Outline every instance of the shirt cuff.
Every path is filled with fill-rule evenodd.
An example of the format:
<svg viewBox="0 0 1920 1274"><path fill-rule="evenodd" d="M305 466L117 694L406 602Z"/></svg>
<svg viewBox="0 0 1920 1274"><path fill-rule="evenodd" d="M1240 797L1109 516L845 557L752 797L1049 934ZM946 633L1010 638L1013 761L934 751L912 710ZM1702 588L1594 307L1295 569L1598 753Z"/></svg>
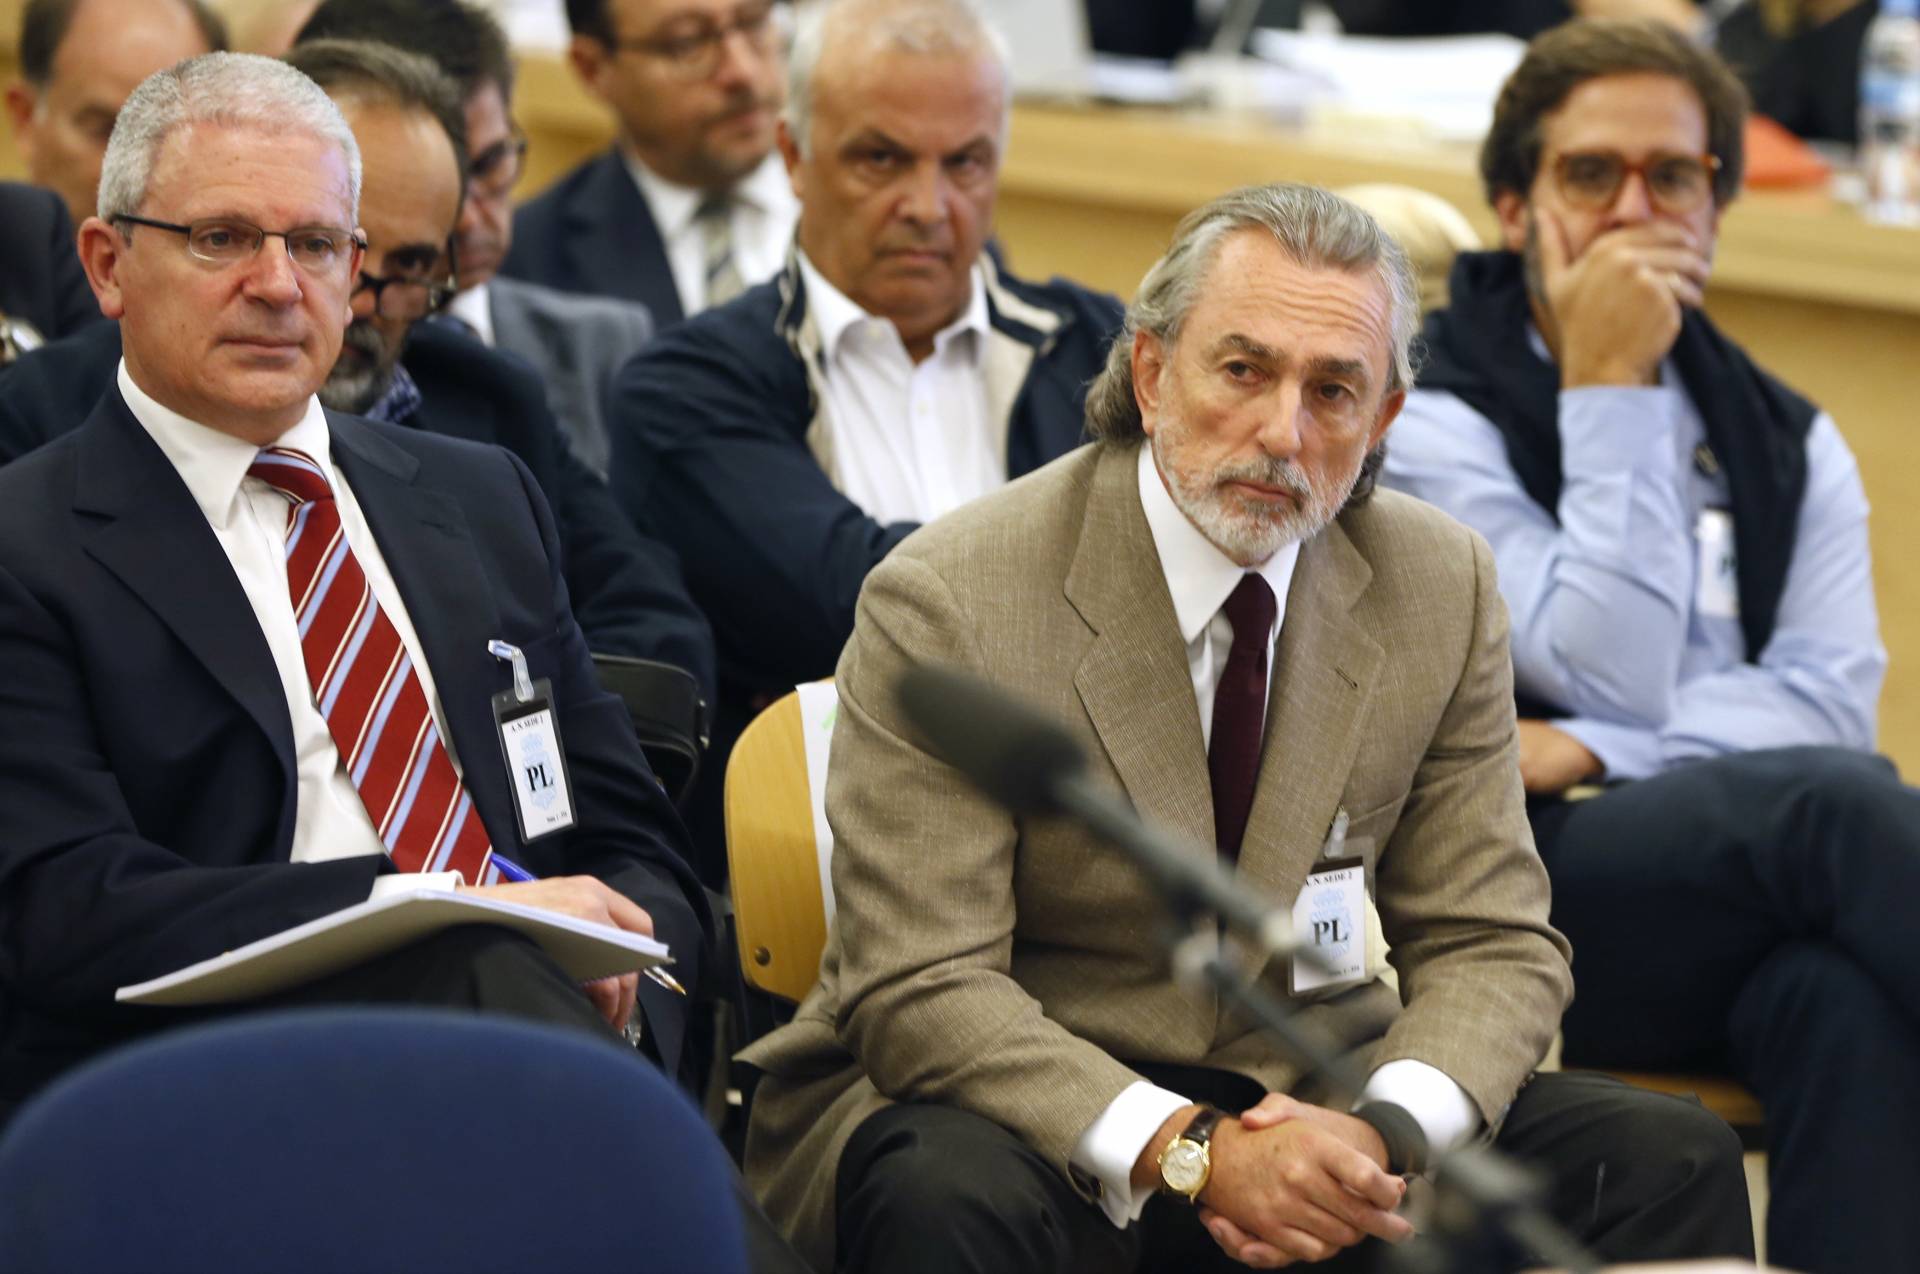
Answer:
<svg viewBox="0 0 1920 1274"><path fill-rule="evenodd" d="M1070 1156L1070 1163L1100 1182L1099 1205L1115 1226L1122 1229L1140 1217L1151 1191L1136 1200L1131 1181L1134 1165L1159 1129L1176 1110L1193 1103L1187 1098L1142 1080L1128 1085L1084 1131Z"/></svg>
<svg viewBox="0 0 1920 1274"><path fill-rule="evenodd" d="M1587 748L1604 765L1604 772L1597 781L1620 781L1647 778L1663 769L1662 741L1658 732L1642 727L1624 725L1587 718L1550 719L1547 724L1566 733Z"/></svg>
<svg viewBox="0 0 1920 1274"><path fill-rule="evenodd" d="M426 873L404 872L383 873L374 880L368 901L376 901L400 893L416 891L453 892L463 883L463 877L458 870Z"/></svg>
<svg viewBox="0 0 1920 1274"><path fill-rule="evenodd" d="M1397 1104L1412 1115L1427 1137L1430 1155L1438 1155L1459 1147L1478 1131L1482 1120L1475 1104L1452 1078L1432 1065L1415 1059L1403 1058L1387 1062L1375 1070L1368 1081L1355 1108L1372 1100Z"/></svg>

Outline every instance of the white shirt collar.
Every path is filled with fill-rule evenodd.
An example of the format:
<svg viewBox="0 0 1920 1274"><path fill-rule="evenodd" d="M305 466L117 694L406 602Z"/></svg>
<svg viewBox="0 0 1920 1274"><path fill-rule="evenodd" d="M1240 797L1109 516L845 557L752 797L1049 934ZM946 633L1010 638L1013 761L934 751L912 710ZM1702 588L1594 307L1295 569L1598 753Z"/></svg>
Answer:
<svg viewBox="0 0 1920 1274"><path fill-rule="evenodd" d="M709 193L669 181L653 172L632 152L623 147L622 154L627 170L646 201L663 240L673 240L690 227L700 206ZM777 149L727 193L733 201L765 215L781 206L787 181L784 164Z"/></svg>
<svg viewBox="0 0 1920 1274"><path fill-rule="evenodd" d="M802 276L808 309L820 334L823 356L829 360L836 358L849 331L868 324L883 324L892 329L891 323L869 313L826 280L803 251L796 247L795 254ZM977 366L990 325L983 268L977 261L971 272L971 291L967 307L955 321L935 335L936 354L944 354L949 344L963 333L972 332L976 337L960 352L968 356L970 365Z"/></svg>
<svg viewBox="0 0 1920 1274"><path fill-rule="evenodd" d="M1156 467L1150 442L1143 442L1139 448L1138 480L1141 502L1169 588L1183 642L1191 645L1208 626L1247 571L1205 538L1173 501ZM1277 600L1275 630L1277 634L1300 550L1298 540L1283 547L1254 570L1268 582Z"/></svg>
<svg viewBox="0 0 1920 1274"><path fill-rule="evenodd" d="M477 338L490 348L496 344L490 304L490 283L482 283L455 295L447 308L446 313L467 323Z"/></svg>
<svg viewBox="0 0 1920 1274"><path fill-rule="evenodd" d="M254 444L197 423L157 402L133 381L123 357L118 367L117 384L129 409L167 457L212 526L224 530L232 516L242 484L259 450ZM310 397L303 418L277 440L275 444L297 449L314 458L326 472L332 473L329 432L325 416L317 397Z"/></svg>

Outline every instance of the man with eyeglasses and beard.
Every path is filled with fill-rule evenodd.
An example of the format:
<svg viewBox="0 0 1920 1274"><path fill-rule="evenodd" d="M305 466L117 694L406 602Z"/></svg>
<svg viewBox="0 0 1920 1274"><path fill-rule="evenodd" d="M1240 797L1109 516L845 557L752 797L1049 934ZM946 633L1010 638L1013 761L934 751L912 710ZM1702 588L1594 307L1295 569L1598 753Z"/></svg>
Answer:
<svg viewBox="0 0 1920 1274"><path fill-rule="evenodd" d="M1553 883L1553 919L1575 948L1577 995L1563 1025L1570 1064L1733 1072L1757 1091L1765 1107L1770 1156L1769 1260L1822 1274L1905 1267L1920 1248L1920 1214L1904 1203L1920 1185L1920 963L1913 958L1912 911L1920 896L1920 799L1872 749L1885 654L1877 629L1864 494L1856 465L1831 417L1764 372L1701 312L1720 215L1740 187L1746 94L1718 58L1655 24L1584 21L1541 35L1502 91L1480 163L1505 250L1463 256L1426 334L1432 357L1400 418L1383 480L1452 512L1491 542L1512 621L1521 769L1535 840Z"/></svg>
<svg viewBox="0 0 1920 1274"><path fill-rule="evenodd" d="M468 139L467 184L454 239L458 290L442 316L487 346L511 352L533 364L545 383L549 405L577 454L599 474L606 474L610 451L603 402L613 375L654 335L654 316L636 300L566 291L498 273L513 243L513 190L525 166L527 140L512 119L513 61L505 33L497 19L478 5L454 0L326 0L302 27L299 40L334 38L375 41L427 57L456 84Z"/></svg>
<svg viewBox="0 0 1920 1274"><path fill-rule="evenodd" d="M538 375L509 354L487 349L453 329L420 321L444 303L453 286L447 245L461 205L465 145L457 91L430 63L382 45L329 40L301 45L287 59L337 97L365 138L366 190L362 212L370 242L349 302L350 320L337 361L319 392L327 406L435 433L506 445L527 465L554 510L571 607L594 652L664 661L692 673L711 703L714 673L710 628L687 594L671 553L641 535L615 506L604 481L573 454L549 411ZM110 384L121 349L119 328L104 324L25 356L0 384L0 462L10 461L79 423Z"/></svg>

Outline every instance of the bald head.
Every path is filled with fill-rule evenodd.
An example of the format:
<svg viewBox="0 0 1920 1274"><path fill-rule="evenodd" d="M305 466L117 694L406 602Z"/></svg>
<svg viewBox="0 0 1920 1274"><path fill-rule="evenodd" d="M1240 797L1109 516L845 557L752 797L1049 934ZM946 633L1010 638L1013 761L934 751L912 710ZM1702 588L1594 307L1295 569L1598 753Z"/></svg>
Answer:
<svg viewBox="0 0 1920 1274"><path fill-rule="evenodd" d="M816 95L850 82L857 67L870 65L885 54L905 53L944 59L962 59L987 64L1000 87L1003 139L1010 98L1009 53L1003 36L986 22L969 0L830 0L804 12L789 60L789 78L785 123L799 151L810 149Z"/></svg>

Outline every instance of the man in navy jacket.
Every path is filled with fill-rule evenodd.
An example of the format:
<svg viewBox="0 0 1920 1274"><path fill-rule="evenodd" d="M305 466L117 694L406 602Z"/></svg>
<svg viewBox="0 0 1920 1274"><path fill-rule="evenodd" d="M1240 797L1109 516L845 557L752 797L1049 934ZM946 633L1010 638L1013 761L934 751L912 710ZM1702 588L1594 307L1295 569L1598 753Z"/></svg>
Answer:
<svg viewBox="0 0 1920 1274"><path fill-rule="evenodd" d="M794 253L776 278L664 332L621 373L609 402L613 491L625 511L679 552L691 592L714 626L722 689L706 803L696 799L694 816L707 879L725 874L708 850L726 747L756 707L800 682L832 674L865 574L918 525L1074 449L1082 441L1085 392L1121 319L1118 301L1061 281L1038 285L1011 277L982 249L990 226L1009 101L1002 41L963 5L902 7L891 0L843 0L804 20L790 62L789 109L780 142L802 210Z"/></svg>

